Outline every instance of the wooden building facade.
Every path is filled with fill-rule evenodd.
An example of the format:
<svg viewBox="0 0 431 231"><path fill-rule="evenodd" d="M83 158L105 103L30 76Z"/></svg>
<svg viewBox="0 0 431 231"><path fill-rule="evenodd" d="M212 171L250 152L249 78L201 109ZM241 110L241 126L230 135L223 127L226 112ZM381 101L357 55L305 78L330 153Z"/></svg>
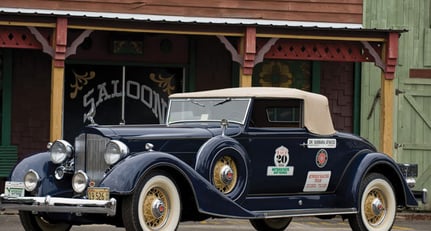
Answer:
<svg viewBox="0 0 431 231"><path fill-rule="evenodd" d="M382 87L379 127L380 150L391 155L393 150L392 114L395 96L387 93L394 91L394 76L398 55L398 40L404 30L370 29L362 28L363 0L287 1L185 1L101 1L97 0L77 1L50 1L40 0L24 2L5 0L0 3L0 51L2 87L2 109L0 157L0 177L4 177L13 162L43 148L47 142L59 138L72 139L84 123L83 117L93 104L97 109L96 121L100 124L107 123L155 123L163 121L168 95L175 92L204 90L229 87L262 86L294 87L324 94L328 97L337 130L360 134L361 88L361 62L372 62L379 74L373 77Z"/></svg>
<svg viewBox="0 0 431 231"><path fill-rule="evenodd" d="M375 1L365 1L364 10L364 26L370 28L388 28L409 30L402 35L399 42L399 55L393 93L394 97L394 157L396 161L404 163L419 163L419 175L417 179L417 188L431 188L431 67L431 0L419 1L389 0L379 0ZM380 73L368 64L362 64L362 96L361 135L369 138L375 145L379 143L379 131L380 103L376 104L374 112L372 110L375 98L381 86L379 82L374 77ZM431 210L431 206L429 202L424 209Z"/></svg>

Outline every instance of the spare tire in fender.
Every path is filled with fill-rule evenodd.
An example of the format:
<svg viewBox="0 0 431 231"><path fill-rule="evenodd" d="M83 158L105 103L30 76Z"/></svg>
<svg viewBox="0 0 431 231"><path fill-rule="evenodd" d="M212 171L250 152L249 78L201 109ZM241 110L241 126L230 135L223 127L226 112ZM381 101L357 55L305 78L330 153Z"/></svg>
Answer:
<svg viewBox="0 0 431 231"><path fill-rule="evenodd" d="M248 181L250 174L250 161L243 146L237 141L230 137L220 135L212 138L203 144L197 154L195 168L195 170L205 178L221 192L233 200L238 202L243 200L247 191Z"/></svg>

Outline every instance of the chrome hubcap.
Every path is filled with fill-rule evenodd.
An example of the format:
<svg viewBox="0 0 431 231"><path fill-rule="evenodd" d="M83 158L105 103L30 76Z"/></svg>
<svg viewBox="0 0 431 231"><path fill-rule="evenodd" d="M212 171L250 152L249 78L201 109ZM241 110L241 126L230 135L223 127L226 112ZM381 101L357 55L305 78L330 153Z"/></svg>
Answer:
<svg viewBox="0 0 431 231"><path fill-rule="evenodd" d="M227 165L223 166L225 167L222 167L220 175L221 181L225 184L230 184L232 182L233 176L234 175L233 171L231 167Z"/></svg>
<svg viewBox="0 0 431 231"><path fill-rule="evenodd" d="M375 216L379 216L384 210L384 208L382 202L377 198L376 197L372 203L372 210Z"/></svg>
<svg viewBox="0 0 431 231"><path fill-rule="evenodd" d="M152 204L152 213L154 217L154 218L158 219L162 217L164 214L166 209L164 203L160 199L156 199Z"/></svg>

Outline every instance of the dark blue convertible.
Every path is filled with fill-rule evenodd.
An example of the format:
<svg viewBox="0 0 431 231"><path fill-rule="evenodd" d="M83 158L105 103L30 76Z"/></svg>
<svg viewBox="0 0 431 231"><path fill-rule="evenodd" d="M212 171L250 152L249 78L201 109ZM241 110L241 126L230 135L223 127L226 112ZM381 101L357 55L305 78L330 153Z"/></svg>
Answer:
<svg viewBox="0 0 431 231"><path fill-rule="evenodd" d="M411 166L397 164L388 156L378 152L372 144L359 137L334 130L326 97L294 89L280 88L232 88L218 90L171 95L166 124L158 125L124 125L102 126L92 122L77 136L73 145L64 140L58 140L50 144L48 151L33 155L23 160L15 167L0 199L0 209L18 209L24 230L68 230L74 225L103 223L124 227L128 230L175 230L181 221L206 219L212 217L220 217L249 219L255 230L284 230L295 216L317 216L321 218L332 218L338 215L348 220L353 230L390 230L394 222L398 209L418 207L417 196L425 203L427 198L426 190L414 193L410 189L414 184Z"/></svg>

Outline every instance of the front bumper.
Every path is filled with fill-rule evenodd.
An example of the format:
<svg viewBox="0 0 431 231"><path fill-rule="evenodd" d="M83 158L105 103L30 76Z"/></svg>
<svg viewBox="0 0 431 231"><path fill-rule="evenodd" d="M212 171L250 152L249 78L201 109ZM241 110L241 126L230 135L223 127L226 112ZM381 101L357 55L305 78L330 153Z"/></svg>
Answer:
<svg viewBox="0 0 431 231"><path fill-rule="evenodd" d="M80 215L85 213L100 214L105 214L109 216L115 216L116 212L116 208L117 202L113 197L109 200L98 200L76 199L45 196L47 197L9 197L3 194L0 197L0 210L13 209L23 211L39 212L56 213L74 213Z"/></svg>

